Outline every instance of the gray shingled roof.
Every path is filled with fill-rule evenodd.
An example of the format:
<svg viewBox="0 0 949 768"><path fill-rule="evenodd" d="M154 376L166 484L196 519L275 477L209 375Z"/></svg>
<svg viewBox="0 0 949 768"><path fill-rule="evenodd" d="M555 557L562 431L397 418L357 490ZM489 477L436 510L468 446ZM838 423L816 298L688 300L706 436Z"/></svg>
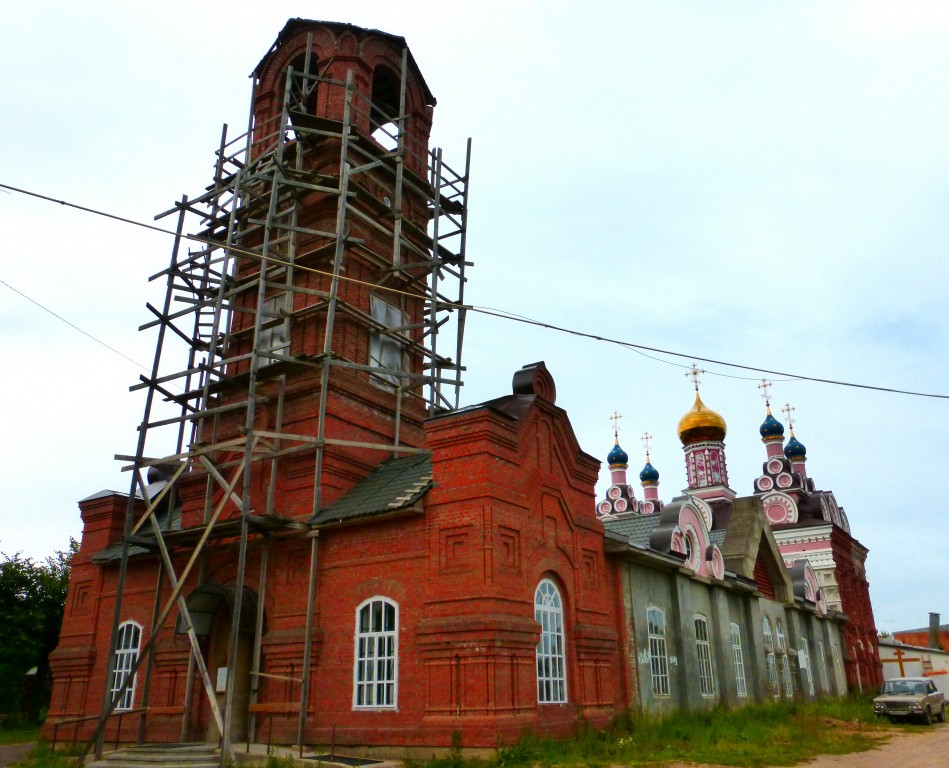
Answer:
<svg viewBox="0 0 949 768"><path fill-rule="evenodd" d="M310 522L320 524L345 521L368 516L395 512L412 506L433 486L431 456L427 452L404 457L387 460L342 498L314 515Z"/></svg>
<svg viewBox="0 0 949 768"><path fill-rule="evenodd" d="M649 537L660 521L660 514L651 514L649 515L637 515L605 522L605 526L608 530L628 537L631 544L642 545L648 547Z"/></svg>
<svg viewBox="0 0 949 768"><path fill-rule="evenodd" d="M603 523L607 530L627 536L631 544L648 547L650 535L659 523L661 514L651 514L647 515L636 515ZM725 530L711 530L709 536L710 542L721 547L725 538Z"/></svg>

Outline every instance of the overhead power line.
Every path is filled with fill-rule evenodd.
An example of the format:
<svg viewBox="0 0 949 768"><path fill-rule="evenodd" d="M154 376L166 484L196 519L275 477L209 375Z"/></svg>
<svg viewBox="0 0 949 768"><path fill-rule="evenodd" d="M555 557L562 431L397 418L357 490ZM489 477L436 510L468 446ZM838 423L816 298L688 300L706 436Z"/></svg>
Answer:
<svg viewBox="0 0 949 768"><path fill-rule="evenodd" d="M924 392L851 382L845 380L811 376L726 361L694 354L659 348L573 329L538 320L503 310L473 305L459 305L445 302L441 305L447 308L452 307L573 336L620 346L658 361L678 365L669 361L658 359L644 353L650 352L687 360L706 363L776 377L895 394L949 400L949 394ZM150 224L6 184L0 183L0 190L7 190L142 228L177 237L177 232ZM105 347L140 367L145 367L50 310L1 280L4 285ZM259 254L236 247L229 247L232 252L251 258L260 259ZM295 269L332 277L331 273L296 264ZM186 239L204 244L221 245L207 239L185 234ZM418 298L417 294L396 289L374 286L381 289ZM369 283L338 274L337 279L361 284ZM286 263L270 255L268 261L275 264ZM715 373L724 376L728 374Z"/></svg>
<svg viewBox="0 0 949 768"><path fill-rule="evenodd" d="M151 372L147 367L118 350L55 312L21 291L4 280L0 279L0 283L49 314L86 336L98 344L142 369L148 372Z"/></svg>

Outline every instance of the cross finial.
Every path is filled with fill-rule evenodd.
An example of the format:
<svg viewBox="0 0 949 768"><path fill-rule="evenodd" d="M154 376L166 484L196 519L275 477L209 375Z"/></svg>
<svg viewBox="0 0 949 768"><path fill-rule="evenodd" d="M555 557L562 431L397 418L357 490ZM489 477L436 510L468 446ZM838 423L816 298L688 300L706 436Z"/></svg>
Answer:
<svg viewBox="0 0 949 768"><path fill-rule="evenodd" d="M623 415L615 411L614 411L610 418L613 427L614 433L614 437L618 445L618 438L619 422Z"/></svg>
<svg viewBox="0 0 949 768"><path fill-rule="evenodd" d="M786 403L781 410L785 415L790 429L793 436L793 428L794 424L792 414L797 409L789 404L791 403Z"/></svg>
<svg viewBox="0 0 949 768"><path fill-rule="evenodd" d="M760 382L757 386L761 392L761 397L765 400L769 415L770 413L770 390L773 385L772 382L762 378Z"/></svg>
<svg viewBox="0 0 949 768"><path fill-rule="evenodd" d="M698 392L699 379L700 375L706 373L706 371L698 368L694 361L690 370L684 374L687 378L691 378L694 384L696 392Z"/></svg>
<svg viewBox="0 0 949 768"><path fill-rule="evenodd" d="M650 449L651 441L654 437L646 430L641 437L642 443L646 453L647 457L648 457Z"/></svg>

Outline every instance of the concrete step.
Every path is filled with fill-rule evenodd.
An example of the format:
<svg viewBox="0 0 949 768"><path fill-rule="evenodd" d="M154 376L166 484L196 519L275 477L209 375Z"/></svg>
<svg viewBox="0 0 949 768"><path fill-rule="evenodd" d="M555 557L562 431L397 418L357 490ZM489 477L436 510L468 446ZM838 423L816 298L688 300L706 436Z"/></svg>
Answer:
<svg viewBox="0 0 949 768"><path fill-rule="evenodd" d="M186 744L151 744L126 748L104 755L101 760L87 764L89 768L219 768L219 751L215 745L203 743L188 743Z"/></svg>

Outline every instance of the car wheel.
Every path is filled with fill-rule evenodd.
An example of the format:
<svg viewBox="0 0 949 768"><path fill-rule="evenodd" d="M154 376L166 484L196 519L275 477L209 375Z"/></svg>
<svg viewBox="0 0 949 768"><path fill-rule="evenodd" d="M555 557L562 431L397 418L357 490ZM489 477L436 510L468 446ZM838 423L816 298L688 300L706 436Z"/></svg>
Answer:
<svg viewBox="0 0 949 768"><path fill-rule="evenodd" d="M923 717L924 723L927 725L931 725L933 720L932 715L931 708L927 707L924 712Z"/></svg>
<svg viewBox="0 0 949 768"><path fill-rule="evenodd" d="M942 723L946 722L946 715L945 704L943 704L940 711L937 715L937 720Z"/></svg>

